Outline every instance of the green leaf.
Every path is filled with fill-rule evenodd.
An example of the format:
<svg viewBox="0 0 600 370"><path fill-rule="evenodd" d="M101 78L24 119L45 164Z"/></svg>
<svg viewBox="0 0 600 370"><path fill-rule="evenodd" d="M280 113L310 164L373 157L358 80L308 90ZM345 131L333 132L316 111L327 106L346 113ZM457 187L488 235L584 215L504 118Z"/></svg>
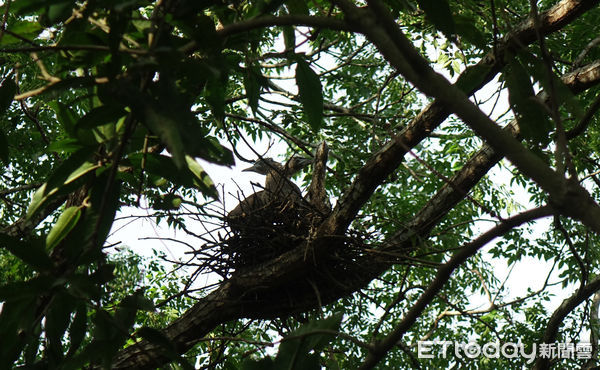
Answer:
<svg viewBox="0 0 600 370"><path fill-rule="evenodd" d="M86 114L76 123L77 129L90 129L109 123L114 123L126 114L126 111L121 106L109 105L102 105L91 110Z"/></svg>
<svg viewBox="0 0 600 370"><path fill-rule="evenodd" d="M92 274L90 276L94 282L100 285L109 282L115 278L114 271L116 265L105 263L98 267L96 271Z"/></svg>
<svg viewBox="0 0 600 370"><path fill-rule="evenodd" d="M193 137L188 137L183 140L186 142L186 148L189 148L188 152L190 156L199 157L210 162L222 165L231 166L235 164L234 157L232 151L220 144L216 138L205 135L199 139L198 137L192 138Z"/></svg>
<svg viewBox="0 0 600 370"><path fill-rule="evenodd" d="M182 169L177 168L174 164L172 158L154 153L146 153L146 171L150 174L163 178L176 185L188 188L196 188L200 190L205 194L212 197L218 198L218 194L211 180L201 166L190 156L186 156L186 167ZM142 154L135 154L128 157L135 168L141 166Z"/></svg>
<svg viewBox="0 0 600 370"><path fill-rule="evenodd" d="M257 17L274 11L287 0L259 0L254 2L255 6L249 12L249 17Z"/></svg>
<svg viewBox="0 0 600 370"><path fill-rule="evenodd" d="M46 193L46 188L47 188L46 184L42 184L44 185L40 186L33 195L27 211L27 218L31 218L41 207L48 199L50 197Z"/></svg>
<svg viewBox="0 0 600 370"><path fill-rule="evenodd" d="M276 368L283 368L290 369L294 368L311 369L320 369L318 353L311 354L310 351L319 351L323 348L335 338L334 334L311 333L318 330L328 330L335 331L339 330L342 318L342 314L336 314L326 319L314 321L310 321L288 335L281 344L276 359Z"/></svg>
<svg viewBox="0 0 600 370"><path fill-rule="evenodd" d="M56 101L57 102L49 102L48 104L55 112L57 116L59 122L67 133L72 136L75 136L75 127L78 117L74 110L60 102Z"/></svg>
<svg viewBox="0 0 600 370"><path fill-rule="evenodd" d="M564 103L569 113L579 120L581 120L585 114L584 110L583 105L579 99L575 95L571 89L557 76L553 76L554 82L555 90L558 96L558 101Z"/></svg>
<svg viewBox="0 0 600 370"><path fill-rule="evenodd" d="M244 76L244 86L249 107L251 108L253 112L257 111L260 94L260 85L257 80L254 67L246 68L246 73ZM260 70L257 72L260 73Z"/></svg>
<svg viewBox="0 0 600 370"><path fill-rule="evenodd" d="M63 21L69 18L72 14L74 3L73 1L56 1L51 5L49 6L46 14L50 25L59 22Z"/></svg>
<svg viewBox="0 0 600 370"><path fill-rule="evenodd" d="M47 150L51 152L64 153L72 153L83 148L83 146L77 139L71 138L66 138L68 139L58 140L49 144Z"/></svg>
<svg viewBox="0 0 600 370"><path fill-rule="evenodd" d="M0 243L3 248L9 251L9 252L22 260L34 269L38 271L43 271L50 270L53 266L53 262L47 254L43 246L36 240L25 242L5 234L0 234Z"/></svg>
<svg viewBox="0 0 600 370"><path fill-rule="evenodd" d="M137 290L137 291L123 299L119 305L115 313L114 318L115 323L120 331L123 333L127 333L134 325L137 311L140 310L152 311L154 307L153 303L143 295L143 290Z"/></svg>
<svg viewBox="0 0 600 370"><path fill-rule="evenodd" d="M535 143L543 143L549 140L549 133L552 128L546 113L539 103L535 101L534 92L530 77L517 59L513 58L508 64L504 74L504 76L509 93L509 101L518 121L522 137Z"/></svg>
<svg viewBox="0 0 600 370"><path fill-rule="evenodd" d="M302 0L287 0L286 5L290 14L298 14L309 15L309 10L306 1Z"/></svg>
<svg viewBox="0 0 600 370"><path fill-rule="evenodd" d="M154 210L174 210L179 209L182 203L182 199L180 196L173 194L168 194L161 196L153 205Z"/></svg>
<svg viewBox="0 0 600 370"><path fill-rule="evenodd" d="M68 208L61 214L56 223L47 236L46 241L46 249L51 250L62 241L75 226L77 223L81 215L81 211L79 207L72 206Z"/></svg>
<svg viewBox="0 0 600 370"><path fill-rule="evenodd" d="M461 68L462 68L461 64L457 59L453 60L451 66L452 64L452 71L457 74L459 74L461 72Z"/></svg>
<svg viewBox="0 0 600 370"><path fill-rule="evenodd" d="M66 357L72 356L80 347L82 343L86 333L87 329L87 309L85 304L79 304L76 310L75 315L69 327L69 350Z"/></svg>
<svg viewBox="0 0 600 370"><path fill-rule="evenodd" d="M412 0L384 0L385 3L393 10L395 14L400 12L410 14L414 13L417 9L416 4L413 3Z"/></svg>
<svg viewBox="0 0 600 370"><path fill-rule="evenodd" d="M523 52L519 56L528 69L529 73L541 84L545 92L549 94L553 87L556 94L559 105L564 104L570 114L579 120L582 119L585 112L583 106L579 100L567 85L556 74L552 73L552 80L553 84L551 86L548 76L548 68L542 58L530 53Z"/></svg>
<svg viewBox="0 0 600 370"><path fill-rule="evenodd" d="M204 170L200 164L192 158L186 155L186 160L188 167L190 171L194 176L194 183L204 194L209 195L215 199L219 199L217 190L212 181L208 175Z"/></svg>
<svg viewBox="0 0 600 370"><path fill-rule="evenodd" d="M218 52L222 46L223 41L220 35L216 31L214 22L212 18L203 14L193 13L187 12L172 22L171 23L178 27L185 36L196 41L199 49L210 54L214 54ZM198 1L190 1L188 2L198 4Z"/></svg>
<svg viewBox="0 0 600 370"><path fill-rule="evenodd" d="M89 263L93 263L103 258L101 249L105 242L114 220L114 216L120 205L119 198L121 194L121 184L119 179L114 179L110 177L109 171L98 172L89 191L88 206L83 218L79 222L75 230L71 231L75 234L66 241L64 249L72 256L77 258L74 262L78 265Z"/></svg>
<svg viewBox="0 0 600 370"><path fill-rule="evenodd" d="M439 30L443 32L448 37L456 33L455 30L455 25L451 11L448 2L445 0L417 0L419 6L425 13L430 22Z"/></svg>
<svg viewBox="0 0 600 370"><path fill-rule="evenodd" d="M476 64L466 68L461 74L455 84L459 88L464 92L469 95L480 87L486 81L487 81L491 71L491 66L484 64Z"/></svg>
<svg viewBox="0 0 600 370"><path fill-rule="evenodd" d="M275 366L275 362L272 358L267 356L267 357L257 360L251 359L247 359L242 363L241 370L275 370L280 369Z"/></svg>
<svg viewBox="0 0 600 370"><path fill-rule="evenodd" d="M485 34L481 31L475 26L472 18L465 16L459 14L454 17L456 33L463 39L481 49L485 49L487 46L488 39Z"/></svg>
<svg viewBox="0 0 600 370"><path fill-rule="evenodd" d="M66 78L58 82L47 85L47 87L42 94L51 96L58 97L60 92L65 90L76 89L85 87L89 87L97 85L96 80L92 77L75 77L71 78ZM55 102L48 102L47 104L51 107L56 106ZM77 118L76 116L73 122L76 122Z"/></svg>
<svg viewBox="0 0 600 370"><path fill-rule="evenodd" d="M5 369L14 368L15 362L29 338L19 334L28 332L33 326L38 327L39 323L35 310L39 297L34 295L25 295L23 299L5 301L0 298L0 301L3 301L2 308L0 315L0 338L12 338L10 341L3 340L0 350L0 367ZM4 287L0 287L0 297L2 297L2 291ZM27 289L23 285L22 288ZM45 277L44 280L49 280Z"/></svg>
<svg viewBox="0 0 600 370"><path fill-rule="evenodd" d="M46 0L21 0L12 2L11 1L10 10L16 14L21 15L27 14L31 12L34 12L43 8L47 5L48 1Z"/></svg>
<svg viewBox="0 0 600 370"><path fill-rule="evenodd" d="M317 74L312 70L307 62L303 58L299 57L297 58L296 79L296 83L298 87L300 103L301 102L307 119L309 124L314 131L318 131L322 127L323 115L323 98L321 82Z"/></svg>
<svg viewBox="0 0 600 370"><path fill-rule="evenodd" d="M29 339L25 349L23 357L25 361L25 365L33 365L37 358L38 353L41 348L40 344L41 340L40 334L42 333L42 328L39 322L31 331L29 335Z"/></svg>
<svg viewBox="0 0 600 370"><path fill-rule="evenodd" d="M145 168L148 173L168 180L174 184L185 187L194 187L192 176L185 170L180 170L174 163L172 157L165 156L155 153L147 153L145 157ZM134 167L139 168L141 167L141 163L144 155L140 153L132 154L129 158Z"/></svg>
<svg viewBox="0 0 600 370"><path fill-rule="evenodd" d="M170 112L167 119L173 124L168 128L162 128L165 130L175 130L171 133L167 133L181 142L176 150L183 155L189 155L193 157L200 157L210 162L229 166L234 164L233 153L219 143L217 139L211 136L196 117L188 111L183 109L176 109ZM170 152L171 147L166 143Z"/></svg>
<svg viewBox="0 0 600 370"><path fill-rule="evenodd" d="M98 165L87 161L90 156L89 150L86 148L76 152L61 164L58 168L48 179L47 183L46 194L61 186L68 184L83 176L93 170L99 167Z"/></svg>
<svg viewBox="0 0 600 370"><path fill-rule="evenodd" d="M64 292L60 292L56 294L49 307L46 315L45 328L46 336L49 350L52 356L58 361L62 360L63 354L62 337L67 329L70 319L71 313L74 308L74 299L75 298Z"/></svg>
<svg viewBox="0 0 600 370"><path fill-rule="evenodd" d="M3 115L4 113L9 107L12 102L16 92L16 84L12 78L6 78L0 86L0 115Z"/></svg>
<svg viewBox="0 0 600 370"><path fill-rule="evenodd" d="M83 296L89 299L94 300L98 300L102 296L103 292L96 282L94 278L88 275L80 274L74 274L69 277L68 281L70 289L74 291L74 295Z"/></svg>
<svg viewBox="0 0 600 370"><path fill-rule="evenodd" d="M26 281L13 282L1 285L0 286L0 301L6 301L24 299L22 298L37 297L49 291L55 282L47 276L39 276Z"/></svg>
<svg viewBox="0 0 600 370"><path fill-rule="evenodd" d="M51 198L56 194L65 193L71 190L77 185L77 181L92 172L101 167L99 164L94 164L87 161L91 154L89 149L85 148L76 152L63 162L55 172L49 177L48 181L39 188L34 194L27 211L27 217L30 218Z"/></svg>
<svg viewBox="0 0 600 370"><path fill-rule="evenodd" d="M162 141L166 144L173 157L173 160L177 167L181 169L185 166L185 154L183 142L177 122L172 119L170 115L158 111L151 104L145 104L145 123L151 131L160 137Z"/></svg>
<svg viewBox="0 0 600 370"><path fill-rule="evenodd" d="M174 18L194 18L208 6L210 2L209 1L187 0L181 0L176 3L176 7L172 11Z"/></svg>
<svg viewBox="0 0 600 370"><path fill-rule="evenodd" d="M94 145L98 143L103 143L108 141L114 139L117 128L117 122L124 117L127 113L120 105L102 105L91 110L76 123L76 135L80 142L87 145Z"/></svg>
<svg viewBox="0 0 600 370"><path fill-rule="evenodd" d="M225 111L225 95L226 97L225 84L220 71L215 71L216 75L209 78L205 87L204 93L204 97L209 104L214 115L217 120L221 121L224 119Z"/></svg>
<svg viewBox="0 0 600 370"><path fill-rule="evenodd" d="M12 36L15 34L27 39L33 40L39 35L43 28L37 21L31 21L19 20L21 21L10 22L8 29L12 34L4 33L2 40L0 41L0 45L4 45L14 43L22 43L23 41L19 38ZM11 3L11 11L12 9L12 5L15 3Z"/></svg>

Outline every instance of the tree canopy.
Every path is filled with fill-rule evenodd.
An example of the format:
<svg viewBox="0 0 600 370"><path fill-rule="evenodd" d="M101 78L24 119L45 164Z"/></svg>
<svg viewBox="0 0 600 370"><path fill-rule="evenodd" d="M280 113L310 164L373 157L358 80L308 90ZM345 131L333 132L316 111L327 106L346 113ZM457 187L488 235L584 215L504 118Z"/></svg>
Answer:
<svg viewBox="0 0 600 370"><path fill-rule="evenodd" d="M5 0L0 7L0 162L0 211L0 368L243 368L247 369L380 368L576 368L598 366L600 283L600 220L599 89L600 73L599 0L366 0L245 0L233 1L205 0ZM206 163L230 167L271 153L258 143L264 138L286 143L287 153L312 158L312 165L295 178L305 188L304 196L261 213L247 224L249 232L229 229L220 179L208 176ZM158 252L149 258L110 244L107 239L123 209L145 210L148 219L189 237L168 241L187 246L186 258L174 262ZM466 351L424 356L418 342L435 341L522 343L528 353L544 344L587 343L590 350L567 356L471 356ZM519 281L527 293L518 296L506 289L512 267L531 263L531 281ZM243 148L254 150L254 158L243 157ZM563 288L562 296L551 298L556 286Z"/></svg>

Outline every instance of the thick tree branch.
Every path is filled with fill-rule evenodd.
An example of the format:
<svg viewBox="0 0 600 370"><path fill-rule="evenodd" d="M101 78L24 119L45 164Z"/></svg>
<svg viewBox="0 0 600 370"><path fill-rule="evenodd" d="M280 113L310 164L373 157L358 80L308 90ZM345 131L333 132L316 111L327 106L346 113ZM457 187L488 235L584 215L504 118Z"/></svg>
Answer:
<svg viewBox="0 0 600 370"><path fill-rule="evenodd" d="M319 262L319 254L331 247L332 243L345 239L342 235L357 212L379 184L369 176L376 175L382 180L397 167L405 153L405 148L415 146L449 115L440 103L435 103L417 117L410 127L375 155L361 171L352 187L336 207L337 214L329 218L311 245L304 244L248 271L238 272L217 290L204 298L163 331L173 342L180 354L190 348L220 323L239 318L268 318L305 310L315 306L318 299L299 302L291 300L265 299L269 294L302 280L307 267L313 263L312 255L306 260L307 251L314 254L314 260ZM362 288L391 264L388 260L383 261L376 255L367 255L355 263L364 267L360 274L344 275L344 286L331 283L336 289L329 289L328 295L320 296L321 303L326 304ZM169 361L169 357L162 353L159 346L142 341L120 352L116 359L115 368L152 368ZM544 15L543 32L550 32L563 26L598 2L584 1L580 2L563 1ZM476 170L470 166L452 179L454 186L466 191L487 172L486 168L502 157L489 148L474 163L481 166ZM424 237L434 224L421 212L410 229L398 234L386 247L391 248L401 248L399 242L404 239L404 246L410 246L410 238L400 236L418 233ZM462 193L457 193L454 187L448 187L445 195L427 206L433 215L436 208L442 211L462 200ZM525 22L516 31L507 36L510 44L531 43L535 39L532 22ZM495 58L489 56L485 58L493 74L482 77L481 86L500 69L501 64L496 65ZM381 164L382 170L376 167Z"/></svg>
<svg viewBox="0 0 600 370"><path fill-rule="evenodd" d="M543 343L553 343L556 339L558 332L558 330L566 316L570 313L580 304L600 290L600 276L597 276L590 280L588 284L580 288L571 296L563 301L561 305L553 312L547 324L542 340ZM538 357L533 368L535 370L550 369L550 359L546 358Z"/></svg>
<svg viewBox="0 0 600 370"><path fill-rule="evenodd" d="M371 369L391 350L422 313L429 304L441 290L449 279L454 270L488 243L494 239L519 226L524 223L547 216L551 215L553 211L549 205L524 212L503 221L471 242L461 247L438 271L434 279L393 331L388 334L385 338L374 345L371 349L369 354L360 368L363 369Z"/></svg>
<svg viewBox="0 0 600 370"><path fill-rule="evenodd" d="M450 113L439 100L435 100L415 117L407 127L371 157L365 164L348 190L339 201L328 221L328 227L332 233L342 233L354 218L358 211L369 198L373 192L400 164L406 152L406 148L412 148L426 137L446 119ZM533 20L529 18L504 37L503 41L499 44L475 65L466 69L458 79L457 84L469 84L469 96L490 81L502 69L507 51L527 45L535 41L535 29ZM545 35L563 27L584 12L598 4L598 0L577 1L569 0L563 0L546 12L540 14L540 34ZM356 17L360 18L362 11L347 1L341 1L342 8L347 7L358 13ZM474 75L479 78L473 82Z"/></svg>
<svg viewBox="0 0 600 370"><path fill-rule="evenodd" d="M46 218L59 208L69 198L66 196L60 196L49 202L43 209L36 213L33 217L29 218L24 215L11 225L1 230L1 232L14 237L26 237Z"/></svg>
<svg viewBox="0 0 600 370"><path fill-rule="evenodd" d="M335 30L346 31L352 31L348 24L342 20L330 17L322 17L296 14L291 15L269 16L263 16L242 21L228 25L218 30L217 33L220 37L226 37L240 33L247 32L256 29L275 26L302 26ZM196 50L199 46L195 40L181 47L180 51L184 53L190 53Z"/></svg>
<svg viewBox="0 0 600 370"><path fill-rule="evenodd" d="M524 174L533 180L548 194L553 205L564 214L579 220L593 230L600 233L600 209L588 192L573 179L569 180L559 175L540 158L525 147L517 140L498 126L468 98L466 94L456 86L451 84L442 76L435 72L413 46L393 20L388 10L377 1L369 1L371 10L358 8L344 1L340 2L349 22L355 25L375 44L388 61L402 73L404 77L412 83L424 93L437 99L449 108L481 137L487 141L495 150L503 154Z"/></svg>
<svg viewBox="0 0 600 370"><path fill-rule="evenodd" d="M279 284L283 286L301 276L303 270L306 245L301 246L244 274L239 274L231 281L225 283L216 291L204 298L166 329L165 333L176 345L182 354L217 325L228 320L244 317L266 318L272 317L278 313L295 312L309 309L311 302L296 303L295 307L283 307L273 302L266 304L262 301L251 305L244 301L244 292L258 291L257 286L267 287ZM417 214L404 230L397 233L384 245L384 249L400 250L411 246L413 236L425 238L429 232L450 209L463 199L464 193L468 191L503 157L485 144L450 181L454 186L446 184L438 192ZM116 359L115 368L127 368L134 366L141 368L152 368L169 360L167 356L162 355L159 347L145 341L141 342L122 351ZM390 266L390 262L381 262L377 255L368 255L356 263L364 266L369 273L343 278L347 279L345 288L338 288L336 296L322 299L327 303L360 289ZM563 76L563 81L576 92L600 82L600 61ZM507 126L516 135L515 124Z"/></svg>
<svg viewBox="0 0 600 370"><path fill-rule="evenodd" d="M418 235L426 235L464 196L487 172L504 157L488 144L484 144L467 162L457 174L435 194L427 204L421 209L407 226L408 230L418 230ZM590 87L600 83L600 61L596 61L561 77L563 83L575 93L579 93ZM513 119L505 128L512 136L517 137L519 131L517 122ZM392 239L399 243L407 237L406 231L402 230ZM538 95L541 100L545 100L546 94L542 92Z"/></svg>

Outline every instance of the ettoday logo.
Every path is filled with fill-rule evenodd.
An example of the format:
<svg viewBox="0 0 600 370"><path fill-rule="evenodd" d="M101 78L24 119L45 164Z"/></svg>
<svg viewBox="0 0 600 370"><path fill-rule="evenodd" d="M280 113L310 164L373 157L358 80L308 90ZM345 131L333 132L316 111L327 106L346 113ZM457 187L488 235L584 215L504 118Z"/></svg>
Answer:
<svg viewBox="0 0 600 370"><path fill-rule="evenodd" d="M504 358L511 359L520 357L526 359L526 364L531 364L537 357L553 359L591 359L592 347L590 343L552 343L532 344L528 349L520 340L516 343L509 342L501 343L498 341L481 344L474 342L438 341L420 341L417 343L418 351L418 357L427 359L440 358L447 358L450 354L460 359L475 359L483 356L487 358Z"/></svg>

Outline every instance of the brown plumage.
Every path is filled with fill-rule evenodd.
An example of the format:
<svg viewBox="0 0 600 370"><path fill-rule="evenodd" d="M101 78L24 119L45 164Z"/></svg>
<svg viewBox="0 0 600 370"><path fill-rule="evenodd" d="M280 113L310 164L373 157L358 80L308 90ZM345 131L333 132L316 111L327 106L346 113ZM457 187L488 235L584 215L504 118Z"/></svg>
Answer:
<svg viewBox="0 0 600 370"><path fill-rule="evenodd" d="M232 230L237 231L250 227L259 226L260 219L254 221L253 215L257 215L269 208L273 208L273 212L281 212L302 198L301 191L290 179L293 175L301 170L311 163L311 159L294 156L284 166L270 158L262 158L256 161L253 166L244 170L266 175L264 190L259 191L249 196L243 200L228 214L227 219L229 225Z"/></svg>

